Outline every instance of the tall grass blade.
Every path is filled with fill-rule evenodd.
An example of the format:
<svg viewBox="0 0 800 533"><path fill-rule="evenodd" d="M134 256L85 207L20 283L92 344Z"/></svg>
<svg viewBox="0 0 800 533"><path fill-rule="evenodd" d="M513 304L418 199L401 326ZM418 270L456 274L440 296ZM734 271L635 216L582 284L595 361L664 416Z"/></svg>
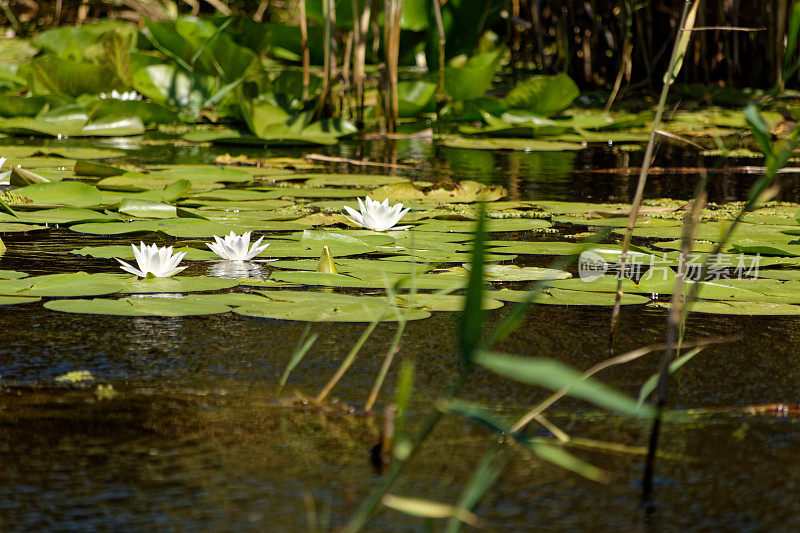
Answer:
<svg viewBox="0 0 800 533"><path fill-rule="evenodd" d="M451 518L455 518L474 527L480 527L481 523L480 519L472 513L451 505L424 499L403 497L390 494L386 494L382 499L382 503L387 507L404 513L409 515L433 519Z"/></svg>
<svg viewBox="0 0 800 533"><path fill-rule="evenodd" d="M496 444L486 452L479 462L462 492L457 506L459 510L472 512L489 490L497 481L514 455L511 449L504 449L501 445ZM463 523L458 517L460 515L456 514L449 520L445 530L446 533L456 533L461 530Z"/></svg>
<svg viewBox="0 0 800 533"><path fill-rule="evenodd" d="M654 373L645 381L640 390L637 404L642 405L647 398L656 388L659 377L659 373ZM695 356L701 352L704 347L698 347L679 357L670 363L669 370L670 375L674 374L679 369Z"/></svg>
<svg viewBox="0 0 800 533"><path fill-rule="evenodd" d="M484 312L482 308L484 285L484 265L486 252L485 211L485 205L481 203L478 210L478 220L474 235L470 270L466 298L459 329L459 353L463 368L471 367L474 354L478 348L481 340Z"/></svg>
<svg viewBox="0 0 800 533"><path fill-rule="evenodd" d="M291 372L302 360L308 351L312 346L318 337L317 333L309 336L312 323L309 323L301 336L295 349L280 378L278 396L285 385Z"/></svg>
<svg viewBox="0 0 800 533"><path fill-rule="evenodd" d="M403 459L408 458L410 442L405 433L406 420L414 383L414 365L412 360L407 360L401 365L395 399L396 412L394 421L393 444L392 449L393 457Z"/></svg>
<svg viewBox="0 0 800 533"><path fill-rule="evenodd" d="M344 375L352 364L366 341L383 318L385 311L370 323L364 331L340 365L336 372L326 384L315 399L315 403L321 403Z"/></svg>
<svg viewBox="0 0 800 533"><path fill-rule="evenodd" d="M573 472L592 481L601 482L607 482L609 477L608 473L578 458L556 445L535 440L523 441L537 457L562 468Z"/></svg>
<svg viewBox="0 0 800 533"><path fill-rule="evenodd" d="M785 83L787 79L791 77L797 71L800 66L800 60L792 64L792 59L794 55L798 40L798 36L800 33L800 1L795 1L792 5L788 28L786 46L782 68L782 82Z"/></svg>
<svg viewBox="0 0 800 533"><path fill-rule="evenodd" d="M698 10L701 0L695 0L685 17L679 35L676 48L673 53L673 57L668 70L665 74L663 82L667 85L670 85L676 80L683 63L683 60L687 51Z"/></svg>
<svg viewBox="0 0 800 533"><path fill-rule="evenodd" d="M650 406L639 406L634 399L614 390L591 378L584 377L579 371L552 360L537 358L520 357L496 352L480 351L475 356L475 362L487 369L505 377L531 385L541 386L553 390L568 388L568 395L579 398L612 411L651 419L655 412Z"/></svg>

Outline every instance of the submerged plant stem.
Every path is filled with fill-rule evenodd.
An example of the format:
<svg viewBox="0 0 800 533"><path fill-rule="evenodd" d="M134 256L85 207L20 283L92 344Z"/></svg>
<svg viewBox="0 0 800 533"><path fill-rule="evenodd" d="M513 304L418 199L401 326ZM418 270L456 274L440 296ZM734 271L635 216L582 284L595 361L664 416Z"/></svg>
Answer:
<svg viewBox="0 0 800 533"><path fill-rule="evenodd" d="M399 323L390 347L387 351L383 362L364 407L365 411L371 411L376 401L381 388L395 355L399 352L399 345L406 326L406 320Z"/></svg>
<svg viewBox="0 0 800 533"><path fill-rule="evenodd" d="M334 375L323 388L314 400L316 403L320 403L324 400L353 363L363 345L380 322L382 315L378 319L369 324L350 351Z"/></svg>

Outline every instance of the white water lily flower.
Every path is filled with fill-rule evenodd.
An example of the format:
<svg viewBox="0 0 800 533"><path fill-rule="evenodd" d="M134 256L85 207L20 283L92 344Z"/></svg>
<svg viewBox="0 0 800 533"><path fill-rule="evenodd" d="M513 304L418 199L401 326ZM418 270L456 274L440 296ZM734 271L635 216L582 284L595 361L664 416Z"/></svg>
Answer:
<svg viewBox="0 0 800 533"><path fill-rule="evenodd" d="M143 278L150 277L169 277L185 269L186 267L177 267L187 252L180 252L173 255L173 247L158 247L154 244L148 247L140 240L140 250L133 243L132 246L138 269L119 259L117 259L125 271Z"/></svg>
<svg viewBox="0 0 800 533"><path fill-rule="evenodd" d="M239 237L232 231L224 239L214 235L215 243L205 243L210 249L222 258L231 261L249 261L255 257L269 246L269 244L259 246L264 237L261 237L250 246L250 239L251 233L249 230Z"/></svg>
<svg viewBox="0 0 800 533"><path fill-rule="evenodd" d="M102 99L111 99L127 101L130 100L142 100L142 96L138 92L134 91L123 92L121 93L115 90L112 90L111 93L102 93L98 96Z"/></svg>
<svg viewBox="0 0 800 533"><path fill-rule="evenodd" d="M372 200L368 195L363 202L359 197L358 201L360 208L360 212L348 206L344 206L344 209L350 216L345 215L346 218L357 225L376 231L393 231L409 229L412 226L406 226L394 227L395 224L400 221L410 209L409 208L403 209L403 203L397 203L389 207L388 198L381 202Z"/></svg>
<svg viewBox="0 0 800 533"><path fill-rule="evenodd" d="M9 171L4 172L0 172L0 182L5 182L9 177L11 173L10 169ZM5 164L7 160L5 157L0 157L0 171Z"/></svg>

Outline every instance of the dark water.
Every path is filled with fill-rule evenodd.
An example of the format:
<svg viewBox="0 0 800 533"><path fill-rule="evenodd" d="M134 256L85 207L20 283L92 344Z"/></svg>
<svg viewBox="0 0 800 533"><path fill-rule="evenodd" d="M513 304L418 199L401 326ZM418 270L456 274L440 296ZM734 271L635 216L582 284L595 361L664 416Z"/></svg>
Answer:
<svg viewBox="0 0 800 533"><path fill-rule="evenodd" d="M133 318L61 314L32 305L0 307L0 395L0 531L187 530L220 531L305 531L318 523L341 527L381 476L370 463L369 451L380 439L383 407L391 400L396 374L391 371L373 417L364 415L361 409L397 326L380 324L334 392L333 409L323 410L277 398L277 380L306 324L225 315L183 318ZM800 445L799 419L766 409L755 414L747 406L800 402L800 318L692 316L686 338L741 335L741 340L707 348L675 376L669 403L691 414L665 422L654 499L643 507L639 482L644 459L638 454L569 448L572 453L610 473L607 485L589 481L520 452L477 510L490 530L560 530L638 531L705 530L793 531L800 527L800 467L795 457ZM500 153L438 149L424 139L392 142L348 143L319 151L333 155L412 164L414 170L399 172L431 181L470 179L502 184L517 198L604 201L628 201L637 176L596 170L638 166L641 156L611 147L572 154ZM608 309L536 306L500 349L511 353L549 357L583 369L608 357ZM447 415L391 492L454 504L478 460L494 441L483 428ZM414 358L416 375L410 425L417 426L456 374L457 313L442 313L408 324L399 358ZM4 236L9 250L0 260L0 268L39 273L117 270L113 261L81 259L67 252L80 246L128 241L77 235L59 229L41 237ZM564 398L546 413L551 421L571 435L635 447L647 444L648 427L634 420L602 413L584 403ZM366 324L314 324L319 340L290 378L283 397L317 394ZM461 395L513 419L548 394L481 371L474 374ZM658 310L636 307L623 310L619 352L662 341L665 315ZM145 162L207 162L220 153L266 155L253 150L167 146L133 151L131 160ZM741 200L756 175L740 169L751 162L728 162L712 183L711 201ZM633 395L657 366L658 352L602 373L601 379ZM690 198L698 173L686 170L654 175L647 190L650 197ZM116 395L102 399L94 385L81 388L54 385L54 377L78 369L92 371L99 383L112 385ZM384 509L368 530L424 530L423 520ZM718 161L663 149L660 166L689 169L713 167ZM798 200L798 180L788 173L783 199ZM488 313L487 328L497 325L506 310ZM284 150L267 151L266 156L302 156L304 152ZM330 171L353 171L352 167L332 165ZM196 264L187 273L205 273Z"/></svg>

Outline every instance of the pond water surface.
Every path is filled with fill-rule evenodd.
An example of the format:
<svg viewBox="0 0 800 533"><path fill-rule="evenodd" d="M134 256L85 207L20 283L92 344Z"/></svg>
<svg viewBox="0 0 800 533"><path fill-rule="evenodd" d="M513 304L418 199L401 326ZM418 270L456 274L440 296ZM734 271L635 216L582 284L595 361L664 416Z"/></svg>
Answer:
<svg viewBox="0 0 800 533"><path fill-rule="evenodd" d="M180 318L120 317L64 314L45 309L39 304L0 307L0 372L3 400L0 404L0 531L182 530L303 531L318 523L342 526L382 475L370 462L370 451L380 439L382 408L391 401L396 374L392 369L373 417L361 410L397 326L381 323L334 392L334 409L326 410L278 399L278 378L307 324L224 315ZM498 484L476 510L489 530L579 530L614 531L695 529L789 531L800 528L800 462L800 421L789 411L751 406L800 403L800 318L691 316L686 338L741 335L741 341L709 347L675 375L669 404L689 414L666 420L653 499L643 506L640 485L643 455L573 448L569 451L609 472L608 484L589 481L525 454L517 454ZM572 153L498 153L436 148L429 140L396 141L348 141L319 153L409 164L397 173L436 182L470 179L504 185L513 199L629 202L637 173L607 170L638 166L642 155L607 147ZM512 353L552 358L582 369L607 358L609 308L535 306L515 333L497 348ZM447 415L391 493L453 503L493 439L484 429ZM399 357L415 359L416 376L410 414L412 427L426 415L457 372L456 341L458 313L435 313L431 318L408 323ZM41 235L3 237L8 247L0 267L38 274L78 271L117 272L115 261L81 258L68 252L80 246L130 243L131 239L87 236L56 229ZM282 396L315 395L331 376L366 324L313 324L319 340L291 376ZM649 429L643 422L603 413L585 403L565 398L548 411L550 420L571 435L634 446L646 445ZM549 394L479 370L466 385L461 396L493 407L512 418ZM655 174L649 181L647 196L690 199L701 167L712 167L718 162L665 147L656 165L679 170ZM265 156L264 150L166 145L140 147L132 140L130 161L154 163L209 163L218 154ZM641 306L623 309L618 353L662 341L665 312ZM742 200L757 174L743 168L753 162L729 161L711 183L710 201ZM632 395L657 367L658 353L601 373L602 380ZM53 378L73 370L89 370L101 384L112 384L115 395L104 399L95 388L58 386ZM384 508L368 530L424 530L424 521ZM800 196L799 176L789 174L780 199L796 202ZM382 172L390 169L327 165L330 172ZM266 156L301 157L306 151L270 148ZM497 325L508 308L489 312L486 327ZM208 264L193 263L185 275L207 274ZM554 258L543 258L534 264L547 266Z"/></svg>

